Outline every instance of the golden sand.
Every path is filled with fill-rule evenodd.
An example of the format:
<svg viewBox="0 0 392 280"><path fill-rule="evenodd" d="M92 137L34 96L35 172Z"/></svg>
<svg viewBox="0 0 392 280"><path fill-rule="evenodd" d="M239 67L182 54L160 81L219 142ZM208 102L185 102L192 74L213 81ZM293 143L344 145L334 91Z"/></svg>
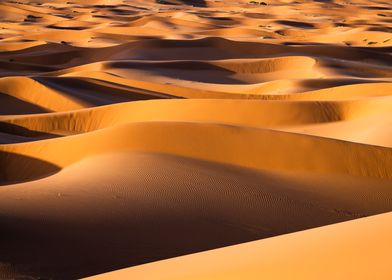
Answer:
<svg viewBox="0 0 392 280"><path fill-rule="evenodd" d="M84 0L62 1L21 0L0 2L0 279L160 279L390 279L392 232L392 165L392 4L385 0L270 0L262 1L164 0Z"/></svg>

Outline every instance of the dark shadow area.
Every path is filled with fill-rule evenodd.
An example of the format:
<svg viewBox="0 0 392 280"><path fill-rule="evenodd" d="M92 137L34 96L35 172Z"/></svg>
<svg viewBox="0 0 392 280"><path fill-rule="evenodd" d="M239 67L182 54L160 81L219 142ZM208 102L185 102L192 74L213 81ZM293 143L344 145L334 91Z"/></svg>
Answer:
<svg viewBox="0 0 392 280"><path fill-rule="evenodd" d="M8 63L9 69L6 70L22 70L26 72L45 72L54 71L62 68L57 66L67 63L72 60L74 57L79 55L79 53L75 51L64 52L57 52L49 53L43 57L42 54L22 54L18 56L16 55L14 56L10 55L7 62L0 62L0 65L4 65L4 63ZM60 43L60 46L70 47L71 46Z"/></svg>
<svg viewBox="0 0 392 280"><path fill-rule="evenodd" d="M181 0L179 1L187 5L191 5L197 7L207 7L207 2L204 0Z"/></svg>
<svg viewBox="0 0 392 280"><path fill-rule="evenodd" d="M5 61L0 61L0 77L11 76L15 76L28 75L33 73L48 72L52 71L57 70L57 68L48 66L28 63L25 63L20 61L19 62L17 58L10 58Z"/></svg>
<svg viewBox="0 0 392 280"><path fill-rule="evenodd" d="M345 46L334 44L318 43L310 42L300 45L292 46L281 44L262 43L254 42L242 42L225 39L217 37L210 37L201 39L189 40L148 40L130 43L126 46L132 47L132 51L130 51L123 57L116 58L116 60L124 59L131 60L154 60L158 61L177 60L212 60L242 58L264 58L291 55L300 55L316 57L327 57L353 61L370 60L374 63L386 65L391 65L391 59L389 53L392 47L365 47Z"/></svg>
<svg viewBox="0 0 392 280"><path fill-rule="evenodd" d="M60 171L60 167L59 167L48 162L44 161L34 158L22 155L0 151L0 185L6 185L25 182L35 180L46 177Z"/></svg>
<svg viewBox="0 0 392 280"><path fill-rule="evenodd" d="M392 25L391 27L387 26L383 27L371 27L367 29L370 31L376 31L383 32L392 33Z"/></svg>
<svg viewBox="0 0 392 280"><path fill-rule="evenodd" d="M91 106L98 106L133 101L169 98L169 96L163 94L141 89L134 88L117 84L111 82L88 78L58 77L36 77L34 79L47 87L60 91L67 95L82 101Z"/></svg>
<svg viewBox="0 0 392 280"><path fill-rule="evenodd" d="M76 27L78 26L72 27L60 26L52 25L48 25L47 28L55 29L64 30L84 30L90 28L88 27L82 27L84 26Z"/></svg>
<svg viewBox="0 0 392 280"><path fill-rule="evenodd" d="M39 137L43 135L50 135L52 134L50 134L37 131L30 130L24 127L14 124L1 121L0 122L0 132L10 134L26 137ZM54 135L52 135L52 136L56 136Z"/></svg>
<svg viewBox="0 0 392 280"><path fill-rule="evenodd" d="M15 51L4 52L0 52L0 58L5 61L13 62L16 65L10 67L32 67L45 69L49 69L45 71L59 70L61 65L69 62L75 60L75 56L76 57L82 56L83 50L86 52L89 50L59 43L49 43ZM81 59L80 63L82 64L87 63Z"/></svg>
<svg viewBox="0 0 392 280"><path fill-rule="evenodd" d="M284 20L277 20L276 23L280 24L297 28L310 29L314 28L314 25L309 23L303 22L294 21Z"/></svg>
<svg viewBox="0 0 392 280"><path fill-rule="evenodd" d="M107 8L108 9L112 9L117 8L117 5L93 5L93 7L99 9L103 9Z"/></svg>
<svg viewBox="0 0 392 280"><path fill-rule="evenodd" d="M324 67L333 68L335 73L342 74L346 76L357 77L363 79L378 78L379 83L381 78L387 79L391 77L391 74L388 66L378 64L374 63L370 63L366 61L362 61L347 63L341 61L329 59L324 60L319 62L319 66L320 65Z"/></svg>
<svg viewBox="0 0 392 280"><path fill-rule="evenodd" d="M30 130L24 127L20 126L10 123L0 121L0 144L20 143L25 142L36 141L40 140L53 138L60 137L59 135L48 133Z"/></svg>
<svg viewBox="0 0 392 280"><path fill-rule="evenodd" d="M190 5L196 7L207 7L207 2L204 0L155 0L155 2L159 4L172 5L177 5L181 4Z"/></svg>
<svg viewBox="0 0 392 280"><path fill-rule="evenodd" d="M227 84L244 84L244 82L230 76L236 73L229 70L212 64L196 61L178 61L176 62L156 62L152 63L132 62L111 62L109 66L116 69L134 69L151 72L157 75L168 77L173 79L177 79L189 81L208 83Z"/></svg>
<svg viewBox="0 0 392 280"><path fill-rule="evenodd" d="M49 112L48 110L37 105L21 100L9 95L0 93L0 115L15 115L32 114L45 113Z"/></svg>
<svg viewBox="0 0 392 280"><path fill-rule="evenodd" d="M331 78L329 79L311 79L299 81L298 84L302 89L307 90L316 90L334 87L349 85L370 83L387 82L387 81L374 80L368 79L363 79L339 78L335 79Z"/></svg>
<svg viewBox="0 0 392 280"><path fill-rule="evenodd" d="M380 10L387 11L392 10L392 8L383 6L363 6L365 7L361 7L369 10Z"/></svg>
<svg viewBox="0 0 392 280"><path fill-rule="evenodd" d="M42 17L38 16L31 15L27 15L25 19L24 20L25 23L33 23L40 22L42 19Z"/></svg>
<svg viewBox="0 0 392 280"><path fill-rule="evenodd" d="M138 15L139 13L135 11L126 9L117 8L114 8L110 9L110 11L111 12L117 15L122 16L132 16L134 15L139 17Z"/></svg>

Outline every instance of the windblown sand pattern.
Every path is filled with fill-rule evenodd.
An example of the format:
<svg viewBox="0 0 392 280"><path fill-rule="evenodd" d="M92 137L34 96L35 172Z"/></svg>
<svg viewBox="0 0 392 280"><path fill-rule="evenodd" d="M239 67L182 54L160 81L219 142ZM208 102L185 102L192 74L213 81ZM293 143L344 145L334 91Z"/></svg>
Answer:
<svg viewBox="0 0 392 280"><path fill-rule="evenodd" d="M389 279L392 256L392 199L392 4L386 0L269 0L263 1L161 0L85 0L61 1L22 0L0 2L0 279L77 279L91 276L95 279Z"/></svg>

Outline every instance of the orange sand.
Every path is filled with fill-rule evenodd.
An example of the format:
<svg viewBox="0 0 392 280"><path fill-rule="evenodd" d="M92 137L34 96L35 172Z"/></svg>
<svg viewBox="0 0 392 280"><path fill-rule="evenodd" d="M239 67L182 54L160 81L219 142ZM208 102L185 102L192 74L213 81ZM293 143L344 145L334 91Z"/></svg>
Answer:
<svg viewBox="0 0 392 280"><path fill-rule="evenodd" d="M389 262L391 258L392 210L392 4L381 0L272 0L262 1L164 0L86 0L62 1L21 0L0 2L0 230L0 279L77 279L91 276L98 279L389 279Z"/></svg>

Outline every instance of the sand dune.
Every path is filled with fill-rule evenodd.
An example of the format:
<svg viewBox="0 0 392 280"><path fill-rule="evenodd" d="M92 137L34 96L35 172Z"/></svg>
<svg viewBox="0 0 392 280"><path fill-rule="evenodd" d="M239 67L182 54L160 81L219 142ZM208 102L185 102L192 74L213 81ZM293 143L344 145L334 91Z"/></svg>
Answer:
<svg viewBox="0 0 392 280"><path fill-rule="evenodd" d="M218 164L187 158L156 153L114 152L90 157L66 168L56 174L37 181L8 186L0 188L2 223L7 229L0 244L8 253L3 256L2 262L16 264L17 275L30 275L58 279L78 278L123 267L239 243L385 212L392 208L390 183L380 179L342 175L314 175L307 173L256 171L223 164ZM58 250L58 244L63 244L62 250ZM8 172L12 175L12 166Z"/></svg>
<svg viewBox="0 0 392 280"><path fill-rule="evenodd" d="M349 279L388 279L388 269L392 199L392 68L391 3L371 0L296 1L124 0L106 0L42 1L21 0L0 2L0 229L0 279L77 279L91 276L95 279Z"/></svg>
<svg viewBox="0 0 392 280"><path fill-rule="evenodd" d="M378 279L389 279L389 267L385 260L390 258L390 252L382 245L390 243L391 228L390 224L391 214L385 214L377 216L338 224L249 243L154 263L92 277L87 279L230 279L258 279L262 278L275 279L337 279L368 279L374 277Z"/></svg>

